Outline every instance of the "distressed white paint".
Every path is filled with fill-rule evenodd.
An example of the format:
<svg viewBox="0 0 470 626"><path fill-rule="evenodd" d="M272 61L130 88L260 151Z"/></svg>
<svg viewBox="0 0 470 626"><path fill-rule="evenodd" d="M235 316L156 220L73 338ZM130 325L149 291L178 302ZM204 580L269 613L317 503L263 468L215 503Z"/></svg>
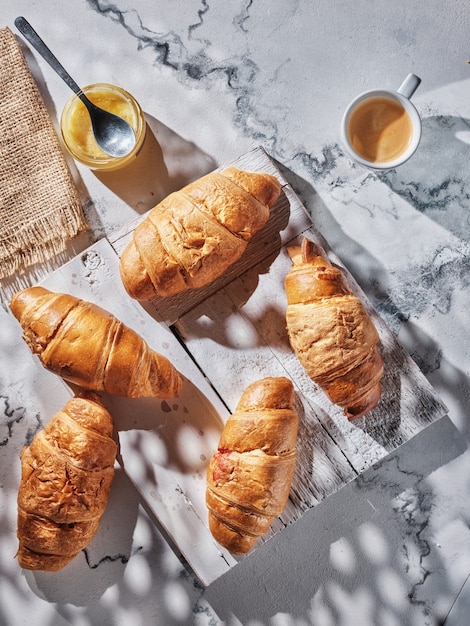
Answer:
<svg viewBox="0 0 470 626"><path fill-rule="evenodd" d="M183 390L175 400L125 400L111 397L105 398L115 418L120 440L122 466L142 495L165 533L204 584L208 584L237 564L241 557L233 557L215 543L208 529L205 502L205 472L210 456L215 452L223 424L248 384L266 376L285 375L293 379L297 392L297 404L300 417L299 456L289 504L261 542L280 532L312 506L332 494L446 412L422 374L371 307L351 275L349 280L373 315L380 334L385 368L382 402L370 415L356 422L348 422L340 411L306 375L289 346L285 328L286 299L282 282L291 264L286 248L297 243L306 233L328 248L327 244L314 229L300 201L263 150L257 149L240 158L235 164L250 171L266 171L279 177L284 191L262 236L255 239L236 269L207 288L178 296L176 305L168 307L163 299L144 308L126 294L119 277L119 260L117 251L129 235L127 231L115 239L113 248L107 240L102 240L51 274L42 284L55 291L64 291L101 305L139 333L156 350L169 358L185 378ZM175 324L176 336L164 321L168 312L181 314ZM332 261L340 262L331 250Z"/></svg>

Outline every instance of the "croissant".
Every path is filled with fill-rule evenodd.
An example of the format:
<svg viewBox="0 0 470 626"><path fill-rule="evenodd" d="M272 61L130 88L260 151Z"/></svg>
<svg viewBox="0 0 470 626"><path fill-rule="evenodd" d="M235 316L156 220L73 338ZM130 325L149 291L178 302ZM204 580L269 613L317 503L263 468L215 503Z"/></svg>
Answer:
<svg viewBox="0 0 470 626"><path fill-rule="evenodd" d="M145 219L135 228L132 239L123 251L120 261L120 272L124 287L130 296L142 302L158 296L171 296L190 288L198 288L211 282L220 275L243 254L249 240L268 220L270 209L280 195L280 184L275 177L265 173L249 173L231 167L220 173L213 172L171 194L151 210Z"/></svg>
<svg viewBox="0 0 470 626"><path fill-rule="evenodd" d="M287 329L291 345L310 378L320 386L334 403L342 407L349 420L358 419L377 405L381 395L381 380L383 373L383 362L378 349L379 336L371 319L360 300L353 294L343 272L328 261L323 250L305 237L300 248L293 248L288 251L294 264L284 280L288 303L286 314Z"/></svg>
<svg viewBox="0 0 470 626"><path fill-rule="evenodd" d="M217 451L210 460L207 472L206 502L208 510L209 527L213 537L233 554L243 554L251 550L256 539L268 530L274 518L282 512L288 499L296 461L296 443L298 428L298 416L294 409L294 389L291 381L283 377L268 377L252 384L244 391L235 411L229 418L223 430Z"/></svg>
<svg viewBox="0 0 470 626"><path fill-rule="evenodd" d="M113 478L117 446L112 437L113 424L111 416L94 395L90 394L71 399L62 410L55 414L44 429L37 433L29 446L25 446L20 454L22 470L18 498L18 522L17 533L19 544L17 555L19 564L23 569L53 571L60 570L91 542L97 531L106 506Z"/></svg>
<svg viewBox="0 0 470 626"><path fill-rule="evenodd" d="M25 289L15 294L9 306L23 328L23 336L33 353L37 354L45 367L70 382L87 389L129 397L152 396L164 398L176 395L181 387L181 376L167 358L153 351L141 337L108 312L96 305L67 294L53 293L42 287L37 286Z"/></svg>

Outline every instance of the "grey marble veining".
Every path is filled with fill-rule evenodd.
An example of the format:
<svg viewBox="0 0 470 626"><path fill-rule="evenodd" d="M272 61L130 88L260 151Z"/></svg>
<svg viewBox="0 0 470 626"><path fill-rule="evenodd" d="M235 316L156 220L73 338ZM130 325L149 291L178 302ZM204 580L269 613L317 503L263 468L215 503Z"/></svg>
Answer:
<svg viewBox="0 0 470 626"><path fill-rule="evenodd" d="M152 167L132 175L100 176L72 163L92 232L69 253L73 255L94 240L110 235L151 206L153 199L261 144L269 152L308 208L314 223L366 292L376 308L449 407L449 415L289 527L275 546L246 561L242 570L205 591L173 554L124 475L119 474L102 533L75 563L68 578L20 572L14 559L19 450L65 399L65 389L36 366L5 307L0 312L0 623L15 626L35 620L42 624L215 624L330 625L433 626L447 622L451 626L463 614L455 603L470 574L469 453L470 343L468 339L469 281L469 218L470 74L468 38L470 15L466 0L443 1L387 0L349 2L259 2L163 1L50 0L47 13L39 3L7 0L2 8L2 26L12 26L14 18L22 13L38 29L79 83L117 82L134 94L144 108L155 142L147 147ZM377 176L350 163L339 142L339 124L344 107L359 91L379 85L397 87L410 70L424 80L413 99L423 119L423 137L417 154L401 168ZM33 54L29 59L55 123L69 92Z"/></svg>
<svg viewBox="0 0 470 626"><path fill-rule="evenodd" d="M446 593L446 588L435 574L440 568L448 567L465 572L465 565L455 552L448 561L445 548L458 528L466 523L457 500L450 499L445 512L437 503L441 489L448 480L448 472L468 471L468 457L465 453L466 447L455 435L450 420L443 420L429 428L423 436L404 445L411 453L406 459L394 453L357 479L348 490L342 490L310 511L285 533L292 539L278 546L278 560L283 563L283 571L291 576L311 568L312 574L307 578L297 577L299 591L288 605L290 613L302 622L324 625L333 623L370 624L435 624L437 613ZM238 618L243 625L255 617L252 598L264 598L264 603L257 616L264 624L287 604L282 579L270 569L270 558L267 550L256 559L248 559L240 567L243 574L239 579L234 572L227 577L237 601ZM206 594L222 617L227 617L227 611L219 597L223 585L217 581ZM448 433L452 443L446 449L446 468L439 467L443 460L435 441ZM298 546L293 537L294 533L306 534L314 528L315 539ZM323 540L329 545L326 553L315 548ZM264 571L263 578L254 583L254 571ZM356 584L359 577L363 585Z"/></svg>
<svg viewBox="0 0 470 626"><path fill-rule="evenodd" d="M309 64L299 73L300 57L303 62L311 50L315 64L325 64L325 49L319 49L318 38L323 44L325 35L315 30L315 24L323 24L328 32L331 25L323 7L308 12L305 3L297 2L272 12L271 20L263 19L263 9L257 2L228 8L205 3L184 9L177 24L167 25L165 18L169 5L159 6L161 18L149 17L145 8L134 10L108 3L88 2L89 6L101 16L116 21L135 42L140 51L151 52L157 73L169 71L183 87L220 94L233 124L243 138L260 143L276 158L300 176L305 176L317 192L327 192L329 201L337 203L346 232L351 219L356 220L358 211L369 218L362 227L375 236L373 221L380 221L376 213L380 212L397 222L387 236L405 246L407 268L394 267L393 281L383 302L384 276L363 276L365 270L353 264L360 258L346 248L346 262L352 256L353 268L375 296L375 302L397 332L401 323L414 315L421 316L426 309L450 307L454 290L467 289L469 204L467 162L468 144L458 138L469 129L463 116L438 114L440 101L423 107L423 138L417 155L399 170L379 175L368 173L350 163L337 141L337 125L345 98L334 98L341 82L341 94L354 94L367 84L365 74L345 76L345 67L336 66L328 101L324 92L325 75L318 88L308 78ZM421 241L423 229L417 219L416 240L401 242L401 202L442 227L438 240ZM393 29L389 35L403 63L408 55L401 48L410 29ZM340 2L333 15L341 22L352 18ZM295 55L290 42L294 36L302 42L302 54ZM369 85L378 82L378 69L369 76ZM216 34L212 27L216 19L225 25ZM319 118L315 126L308 113L308 107ZM420 69L422 59L415 56L411 62ZM380 79L389 82L397 75L394 66L392 76ZM354 35L360 39L366 34L360 29ZM316 36L306 42L305 35L311 32ZM423 89L429 88L424 74ZM358 22L364 9L358 9ZM208 132L214 132L207 119ZM328 124L322 122L328 114ZM309 208L315 213L315 203ZM455 277L449 283L447 275Z"/></svg>

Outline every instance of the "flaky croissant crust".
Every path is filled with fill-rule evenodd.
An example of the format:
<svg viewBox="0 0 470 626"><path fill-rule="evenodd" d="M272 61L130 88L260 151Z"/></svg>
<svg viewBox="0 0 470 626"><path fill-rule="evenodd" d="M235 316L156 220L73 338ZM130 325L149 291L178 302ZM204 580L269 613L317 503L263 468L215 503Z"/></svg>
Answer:
<svg viewBox="0 0 470 626"><path fill-rule="evenodd" d="M350 419L357 419L374 408L380 399L381 389L380 381L383 374L383 362L378 349L379 336L372 320L359 299L352 292L344 273L329 262L324 251L305 237L300 248L292 248L289 252L294 264L284 280L288 302L286 317L289 340L299 360L312 380L322 387L332 401L344 408L346 416Z"/></svg>
<svg viewBox="0 0 470 626"><path fill-rule="evenodd" d="M298 426L298 416L294 409L294 389L291 381L283 377L269 377L252 384L245 390L235 411L225 425L218 447L208 466L206 500L209 513L209 527L215 539L234 554L242 554L251 550L256 539L268 530L274 517L278 516L285 507L288 498L296 461L296 445Z"/></svg>
<svg viewBox="0 0 470 626"><path fill-rule="evenodd" d="M280 195L280 184L276 178L268 174L247 172L232 167L220 172L213 172L171 194L150 211L146 218L136 227L131 241L124 250L120 260L120 271L123 284L130 296L143 301L159 296L164 297L174 295L190 288L197 288L209 283L219 276L243 254L248 242L262 227L268 219L271 207Z"/></svg>
<svg viewBox="0 0 470 626"><path fill-rule="evenodd" d="M42 287L36 286L18 292L11 301L11 310L22 326L24 339L33 353L37 354L45 367L68 381L87 389L129 397L151 396L162 397L172 397L180 391L182 382L180 375L168 359L152 350L140 336L107 311L91 303L68 294L54 293Z"/></svg>
<svg viewBox="0 0 470 626"><path fill-rule="evenodd" d="M113 478L117 446L112 436L113 427L111 415L101 404L95 395L88 392L81 397L72 398L63 409L55 414L44 429L37 433L30 445L23 448L21 455L21 479L18 495L18 526L17 533L19 544L17 555L20 566L25 569L55 571L63 568L85 547L90 543L97 531L108 500Z"/></svg>

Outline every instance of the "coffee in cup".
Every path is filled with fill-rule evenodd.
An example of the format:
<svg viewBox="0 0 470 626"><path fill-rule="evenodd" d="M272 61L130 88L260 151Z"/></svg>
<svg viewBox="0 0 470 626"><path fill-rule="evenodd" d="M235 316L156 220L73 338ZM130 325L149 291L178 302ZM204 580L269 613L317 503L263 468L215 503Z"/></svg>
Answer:
<svg viewBox="0 0 470 626"><path fill-rule="evenodd" d="M382 89L376 89L365 92L353 100L348 107L343 117L342 126L342 140L348 154L357 162L371 169L380 170L391 169L400 165L410 158L415 151L419 143L421 135L421 122L418 112L409 99L421 82L416 75L410 74L397 91Z"/></svg>

